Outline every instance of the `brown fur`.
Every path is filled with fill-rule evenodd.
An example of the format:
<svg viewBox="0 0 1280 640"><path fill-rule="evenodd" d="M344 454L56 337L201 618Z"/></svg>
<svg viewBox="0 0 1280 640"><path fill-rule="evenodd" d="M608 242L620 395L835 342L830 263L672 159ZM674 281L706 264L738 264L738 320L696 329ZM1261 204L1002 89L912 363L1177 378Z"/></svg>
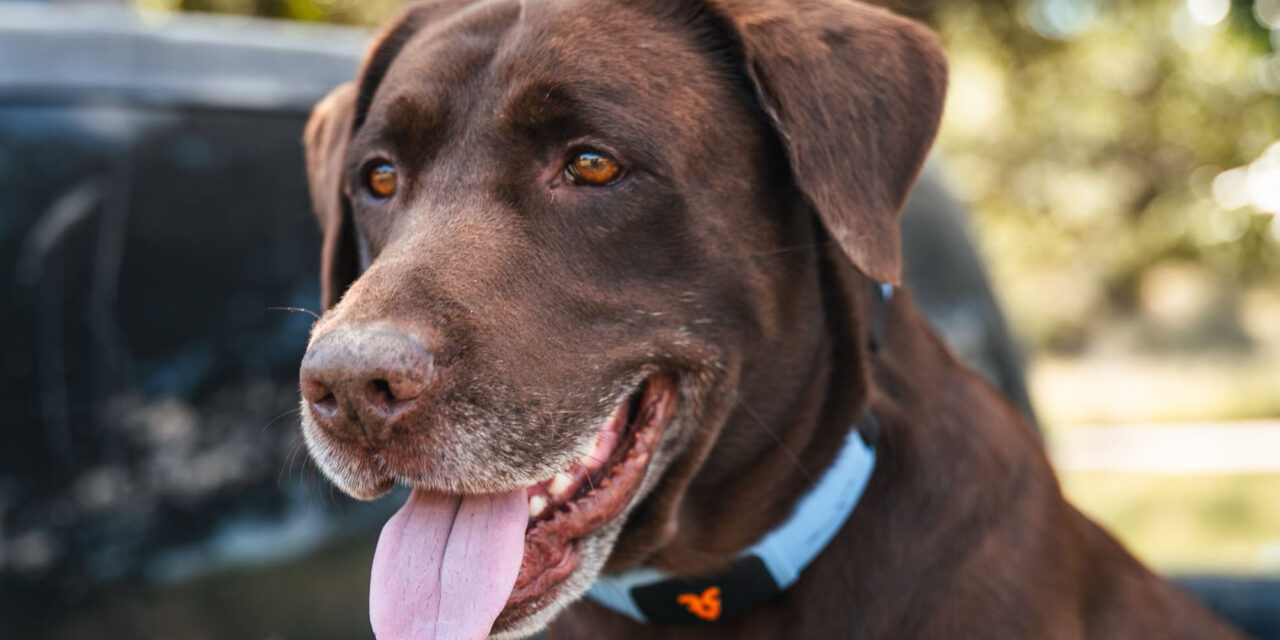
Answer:
<svg viewBox="0 0 1280 640"><path fill-rule="evenodd" d="M945 89L945 61L935 38L921 27L887 12L842 0L526 0L443 0L415 5L374 45L356 84L339 88L318 107L305 136L312 192L325 234L323 279L326 311L311 340L353 327L392 326L429 347L436 366L430 405L373 438L336 439L304 409L304 433L323 470L346 491L369 498L387 476L449 492L499 491L533 484L562 467L643 377L659 371L680 378L680 409L635 501L617 520L582 542L585 560L554 606L506 635L535 630L581 593L604 565L613 571L643 563L686 576L718 569L779 522L830 461L857 414L869 403L883 423L878 466L862 503L831 545L784 596L736 620L705 627L646 628L584 601L556 618L552 637L933 638L1233 637L1197 605L1156 577L1064 501L1036 436L996 392L958 364L926 327L907 296L896 297L887 316L884 347L873 357L864 345L870 278L896 282L901 268L896 216L936 132ZM629 173L614 186L591 188L557 182L568 154L580 144L615 154ZM392 161L400 171L400 190L386 203L361 192L360 172L373 157ZM359 264L361 235L368 242L368 265Z"/></svg>

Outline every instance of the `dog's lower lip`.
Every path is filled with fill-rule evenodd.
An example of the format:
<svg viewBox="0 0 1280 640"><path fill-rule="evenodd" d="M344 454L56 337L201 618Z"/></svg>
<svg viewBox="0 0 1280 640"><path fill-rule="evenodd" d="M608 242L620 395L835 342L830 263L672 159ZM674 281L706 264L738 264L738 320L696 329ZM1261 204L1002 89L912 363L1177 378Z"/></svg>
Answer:
<svg viewBox="0 0 1280 640"><path fill-rule="evenodd" d="M614 447L612 456L591 479L590 483L548 517L531 520L525 541L525 558L511 596L495 627L500 628L535 611L545 604L554 588L577 569L578 563L576 541L614 519L632 500L641 483L667 423L674 412L675 383L666 376L654 376L645 382L637 393L624 403L628 410L629 417L622 440Z"/></svg>

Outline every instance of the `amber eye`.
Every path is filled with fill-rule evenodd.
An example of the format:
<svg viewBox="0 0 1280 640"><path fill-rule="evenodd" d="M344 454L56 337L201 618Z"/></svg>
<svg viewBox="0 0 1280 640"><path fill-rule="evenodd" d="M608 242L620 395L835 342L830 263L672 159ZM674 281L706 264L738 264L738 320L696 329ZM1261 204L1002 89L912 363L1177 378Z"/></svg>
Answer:
<svg viewBox="0 0 1280 640"><path fill-rule="evenodd" d="M574 183L598 186L605 185L613 181L620 176L622 169L618 162L609 157L599 153L587 151L577 154L570 162L566 168L567 175Z"/></svg>
<svg viewBox="0 0 1280 640"><path fill-rule="evenodd" d="M396 170L390 163L379 163L372 166L368 171L366 179L367 187L372 195L378 198L387 198L395 193L397 185L397 175Z"/></svg>

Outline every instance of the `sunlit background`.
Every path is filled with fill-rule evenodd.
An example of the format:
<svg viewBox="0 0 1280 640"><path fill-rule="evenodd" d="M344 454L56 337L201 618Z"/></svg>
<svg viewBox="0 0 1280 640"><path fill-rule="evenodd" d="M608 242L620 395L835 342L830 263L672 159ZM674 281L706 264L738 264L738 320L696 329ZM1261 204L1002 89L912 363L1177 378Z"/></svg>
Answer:
<svg viewBox="0 0 1280 640"><path fill-rule="evenodd" d="M968 210L975 238L1010 328L1023 350L1032 404L1069 498L1121 537L1140 557L1167 573L1280 577L1280 0L884 0L880 3L925 21L941 33L952 63L950 96L933 167ZM274 602L252 614L287 628L308 612L347 612L362 629L362 604L312 584L315 575L362 581L370 549L320 545L322 540L363 535L384 515L340 500L299 461L291 381L248 366L234 386L215 392L213 418L151 389L112 403L106 412L155 459L148 477L170 494L147 497L152 511L181 513L185 493L226 497L272 474L283 497L271 509L291 513L286 528L208 525L219 534L148 563L145 576L164 584L183 579L200 558L234 558L230 574L167 591L163 605L131 597L112 604L57 637L93 637L94 626L147 614L199 621L242 597ZM234 14L366 28L382 23L404 3L397 0L133 0L134 22L161 30L183 12ZM294 134L277 138L271 125L247 134L241 125L206 123L198 133L170 140L176 171L208 165L212 147L199 141L239 132L278 146L291 180L301 180ZM58 562L57 538L0 519L0 579ZM87 470L64 491L80 510L119 509L142 483L111 463ZM227 301L226 313L252 316L272 304L315 308L314 280L274 292L275 298ZM170 388L188 389L172 376L216 356L201 352L154 375ZM368 31L322 32L344 56L361 48ZM283 67L261 83L235 87L274 96L292 90ZM282 416L272 424L231 438L228 423L265 413ZM268 316L283 337L305 332L307 315ZM89 583L63 581L53 588L66 603L83 601ZM256 565L291 552L315 554L302 563L263 571ZM24 506L0 472L0 514ZM214 25L249 42L259 32L238 21ZM117 114L93 124L100 131L141 126ZM72 529L70 511L51 508L39 520ZM302 200L289 200L289 224L309 224ZM345 637L317 622L298 637ZM315 242L306 238L280 249L281 261ZM70 212L92 184L55 203ZM343 63L314 76L348 77L355 72ZM40 367L11 359L2 364L12 373ZM263 349L291 351L264 338ZM198 87L203 78L174 78Z"/></svg>

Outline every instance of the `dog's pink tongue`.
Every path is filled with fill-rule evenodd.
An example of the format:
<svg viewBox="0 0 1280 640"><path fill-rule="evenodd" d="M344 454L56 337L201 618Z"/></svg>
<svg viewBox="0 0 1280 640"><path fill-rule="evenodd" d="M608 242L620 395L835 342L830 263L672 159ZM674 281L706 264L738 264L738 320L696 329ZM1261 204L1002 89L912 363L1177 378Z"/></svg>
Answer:
<svg viewBox="0 0 1280 640"><path fill-rule="evenodd" d="M387 522L380 535L373 562L370 595L370 618L375 636L380 640L484 640L511 594L522 559L528 512L526 493L523 489L504 494L460 496L439 494L415 489L404 506Z"/></svg>

